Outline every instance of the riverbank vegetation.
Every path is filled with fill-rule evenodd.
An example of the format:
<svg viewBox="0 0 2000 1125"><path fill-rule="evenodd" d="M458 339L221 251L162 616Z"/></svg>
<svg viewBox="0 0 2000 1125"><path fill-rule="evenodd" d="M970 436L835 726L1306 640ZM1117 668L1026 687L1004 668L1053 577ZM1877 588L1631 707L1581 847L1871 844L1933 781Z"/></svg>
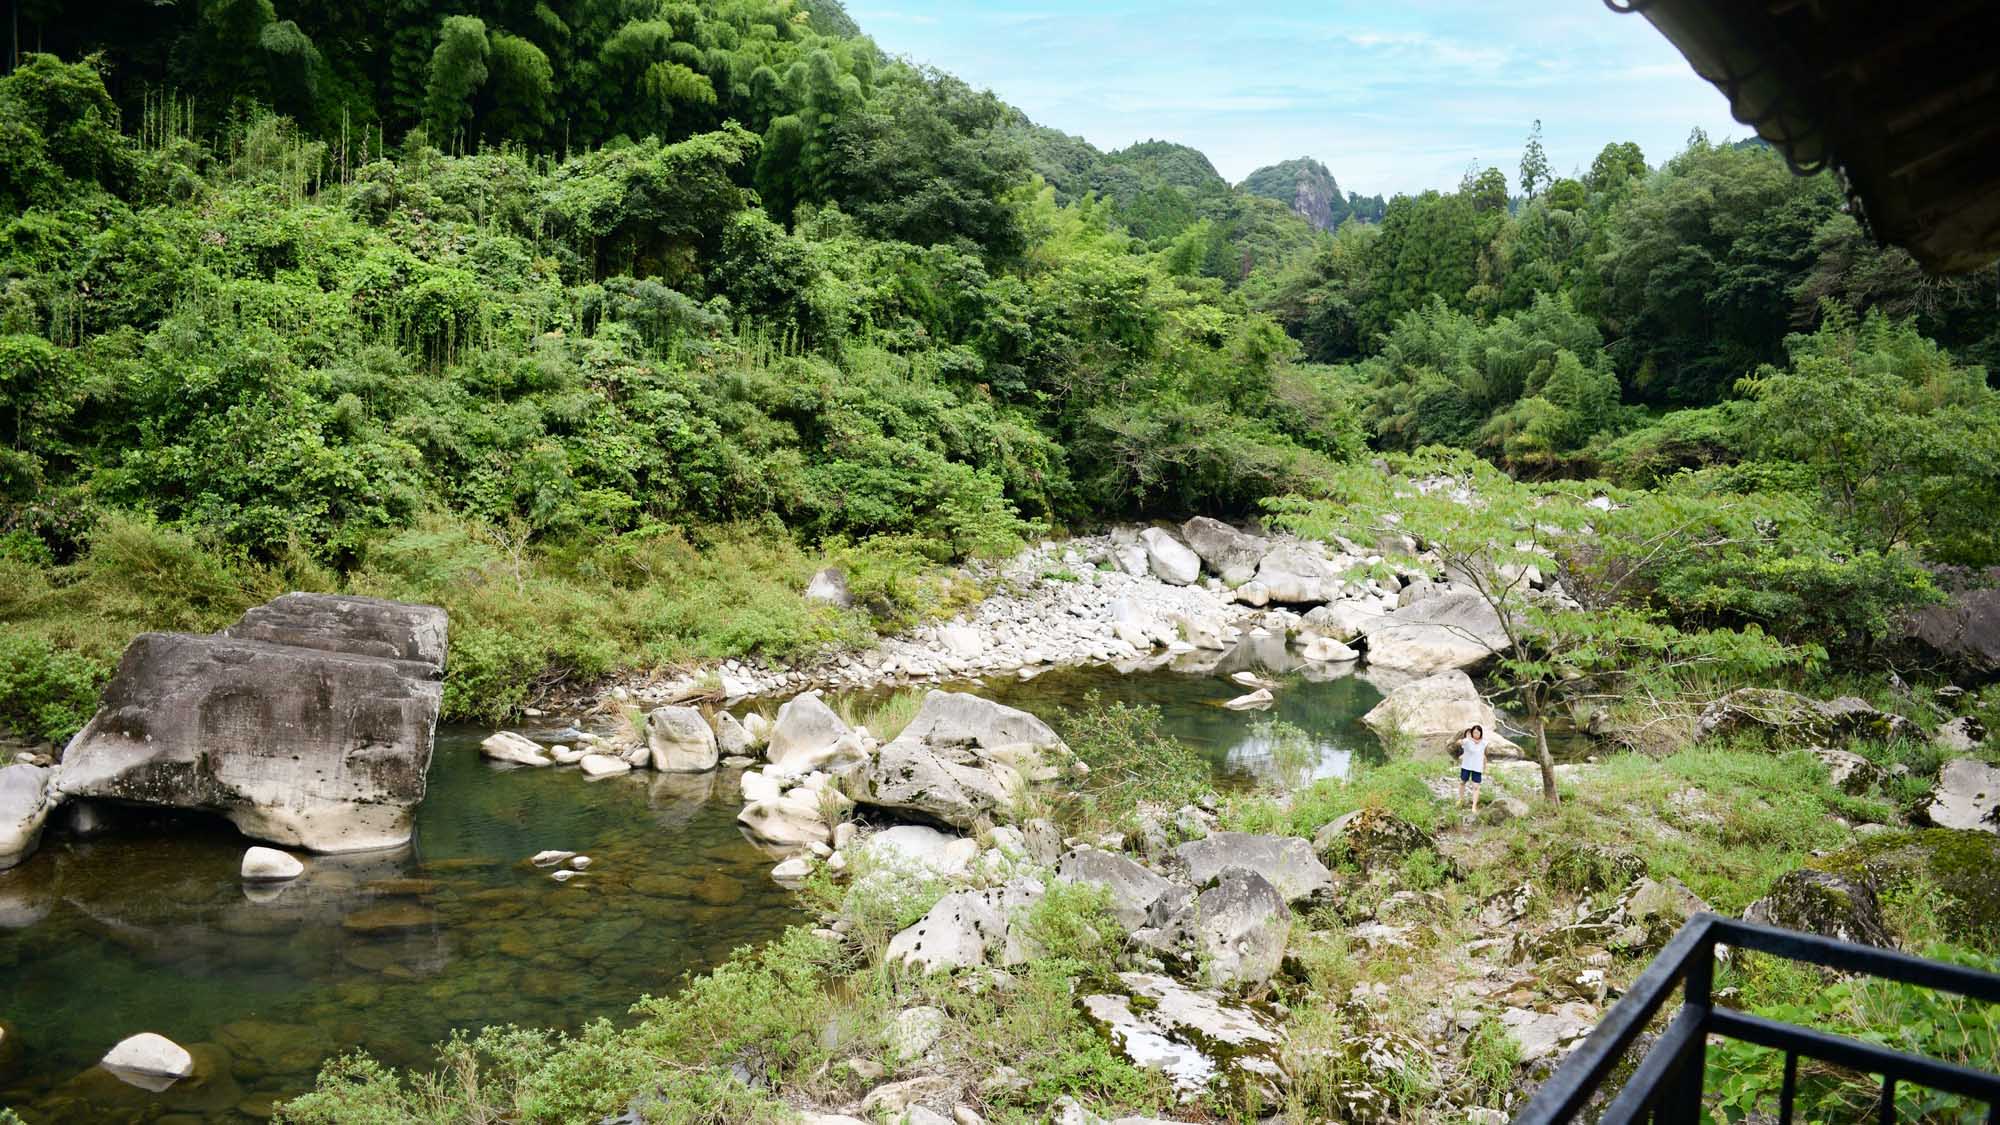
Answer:
<svg viewBox="0 0 2000 1125"><path fill-rule="evenodd" d="M1594 477L1662 495L1647 510L1685 521L1690 504L1721 534L1703 563L1648 577L1647 597L1677 625L1793 622L1851 652L1882 647L1894 610L1926 596L1921 564L1992 565L2000 546L1977 498L1995 496L2000 409L1982 366L2000 347L1993 274L1935 282L1859 235L1827 177L1794 178L1767 149L1699 138L1655 170L1631 144L1609 144L1584 175L1519 184L1492 168L1447 192L1343 204L1344 226L1325 234L1275 201L1229 187L1194 151L1159 142L1108 155L1028 123L993 95L882 55L833 5L685 5L625 23L583 3L528 21L393 12L287 13L250 3L179 26L62 20L44 40L109 53L92 62L37 55L0 81L6 227L0 319L0 613L8 727L53 740L73 729L132 631L219 621L279 585L441 601L455 621L448 716L499 718L560 685L630 669L847 642L958 604L935 568L1055 528L1157 514L1251 514L1268 498L1321 495L1332 470L1376 451L1455 445L1523 477ZM858 574L870 608L841 614L798 603L801 576L831 560ZM179 557L164 588L115 590L131 552ZM256 65L196 64L235 42ZM637 81L647 98L606 99Z"/></svg>

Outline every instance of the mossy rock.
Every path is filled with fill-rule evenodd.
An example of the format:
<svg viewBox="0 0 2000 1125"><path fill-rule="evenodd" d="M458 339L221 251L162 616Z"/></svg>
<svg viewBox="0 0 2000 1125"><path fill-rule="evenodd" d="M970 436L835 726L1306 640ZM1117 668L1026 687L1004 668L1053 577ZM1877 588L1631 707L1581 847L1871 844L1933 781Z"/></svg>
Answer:
<svg viewBox="0 0 2000 1125"><path fill-rule="evenodd" d="M1850 879L1866 881L1877 893L1893 893L1925 877L1951 899L1940 915L1950 939L1986 948L2000 947L2000 835L1969 829L1931 828L1878 833L1839 851L1809 861L1811 867Z"/></svg>
<svg viewBox="0 0 2000 1125"><path fill-rule="evenodd" d="M1545 867L1550 885L1580 894L1592 894L1600 891L1625 888L1646 873L1645 862L1632 853L1593 842L1559 839L1550 843L1545 855Z"/></svg>
<svg viewBox="0 0 2000 1125"><path fill-rule="evenodd" d="M1769 894L1751 904L1743 916L1749 921L1811 933L1838 940L1894 948L1895 942L1884 921L1872 883L1865 875L1848 876L1811 868L1800 868L1786 873L1772 884Z"/></svg>
<svg viewBox="0 0 2000 1125"><path fill-rule="evenodd" d="M1380 868L1393 869L1407 855L1423 848L1435 849L1435 840L1430 833L1381 806L1370 805L1344 815L1321 827L1314 836L1313 848L1327 866L1336 867L1343 861L1350 861L1364 873Z"/></svg>

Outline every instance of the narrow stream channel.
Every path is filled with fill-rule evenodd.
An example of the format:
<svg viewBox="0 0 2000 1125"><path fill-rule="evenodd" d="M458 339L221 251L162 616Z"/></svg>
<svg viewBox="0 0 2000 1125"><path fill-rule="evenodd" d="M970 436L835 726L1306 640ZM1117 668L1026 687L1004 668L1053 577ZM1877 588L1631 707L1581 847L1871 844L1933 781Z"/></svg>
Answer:
<svg viewBox="0 0 2000 1125"><path fill-rule="evenodd" d="M397 853L308 858L308 875L276 891L246 891L236 876L245 840L221 820L142 821L84 840L52 830L37 856L0 876L0 1017L13 1025L0 1060L0 1100L34 1125L61 1122L247 1122L269 1117L272 1102L307 1089L324 1059L357 1046L396 1066L425 1066L451 1031L504 1023L573 1029L597 1017L621 1018L640 995L670 991L684 974L709 970L736 947L766 940L807 916L768 876L771 860L742 837L733 820L741 804L735 771L689 776L642 772L590 782L573 770L496 770L477 757L482 729L442 729L414 845ZM1061 711L1089 697L1159 705L1169 732L1212 757L1221 780L1246 782L1269 773L1271 746L1254 731L1267 717L1287 720L1311 735L1310 775L1345 773L1353 756L1380 755L1379 744L1358 720L1381 696L1358 676L1311 680L1282 657L1245 648L1200 674L1073 669L957 686L1032 711L1062 730ZM124 1084L93 1064L114 1042L146 1030L189 1046L198 1076L157 1095ZM1282 679L1272 711L1237 713L1219 703L1247 690L1225 676L1244 669ZM589 873L560 885L524 861L545 848L591 855Z"/></svg>

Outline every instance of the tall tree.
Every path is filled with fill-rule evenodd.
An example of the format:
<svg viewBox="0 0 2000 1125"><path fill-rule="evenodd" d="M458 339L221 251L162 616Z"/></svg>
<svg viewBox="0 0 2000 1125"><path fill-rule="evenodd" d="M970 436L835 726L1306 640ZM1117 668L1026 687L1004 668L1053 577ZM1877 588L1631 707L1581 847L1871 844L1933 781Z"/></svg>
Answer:
<svg viewBox="0 0 2000 1125"><path fill-rule="evenodd" d="M1529 199L1535 198L1543 187L1552 182L1552 175L1542 140L1542 125L1540 119L1535 119L1521 157L1520 170L1520 180L1523 193Z"/></svg>

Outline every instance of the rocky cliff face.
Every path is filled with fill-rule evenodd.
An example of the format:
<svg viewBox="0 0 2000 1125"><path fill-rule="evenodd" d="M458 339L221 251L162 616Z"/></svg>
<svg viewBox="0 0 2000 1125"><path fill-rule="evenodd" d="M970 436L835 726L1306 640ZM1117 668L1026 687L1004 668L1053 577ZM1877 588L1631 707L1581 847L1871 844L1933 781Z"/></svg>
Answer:
<svg viewBox="0 0 2000 1125"><path fill-rule="evenodd" d="M1247 193L1282 202L1318 229L1328 231L1335 229L1349 215L1349 205L1330 171L1320 162L1306 157L1256 170L1241 186Z"/></svg>
<svg viewBox="0 0 2000 1125"><path fill-rule="evenodd" d="M442 609L361 598L290 593L250 612L219 635L144 633L129 646L95 716L68 746L53 786L58 795L219 812L252 837L327 853L398 846L409 840L413 811L423 797L441 699L446 623Z"/></svg>

